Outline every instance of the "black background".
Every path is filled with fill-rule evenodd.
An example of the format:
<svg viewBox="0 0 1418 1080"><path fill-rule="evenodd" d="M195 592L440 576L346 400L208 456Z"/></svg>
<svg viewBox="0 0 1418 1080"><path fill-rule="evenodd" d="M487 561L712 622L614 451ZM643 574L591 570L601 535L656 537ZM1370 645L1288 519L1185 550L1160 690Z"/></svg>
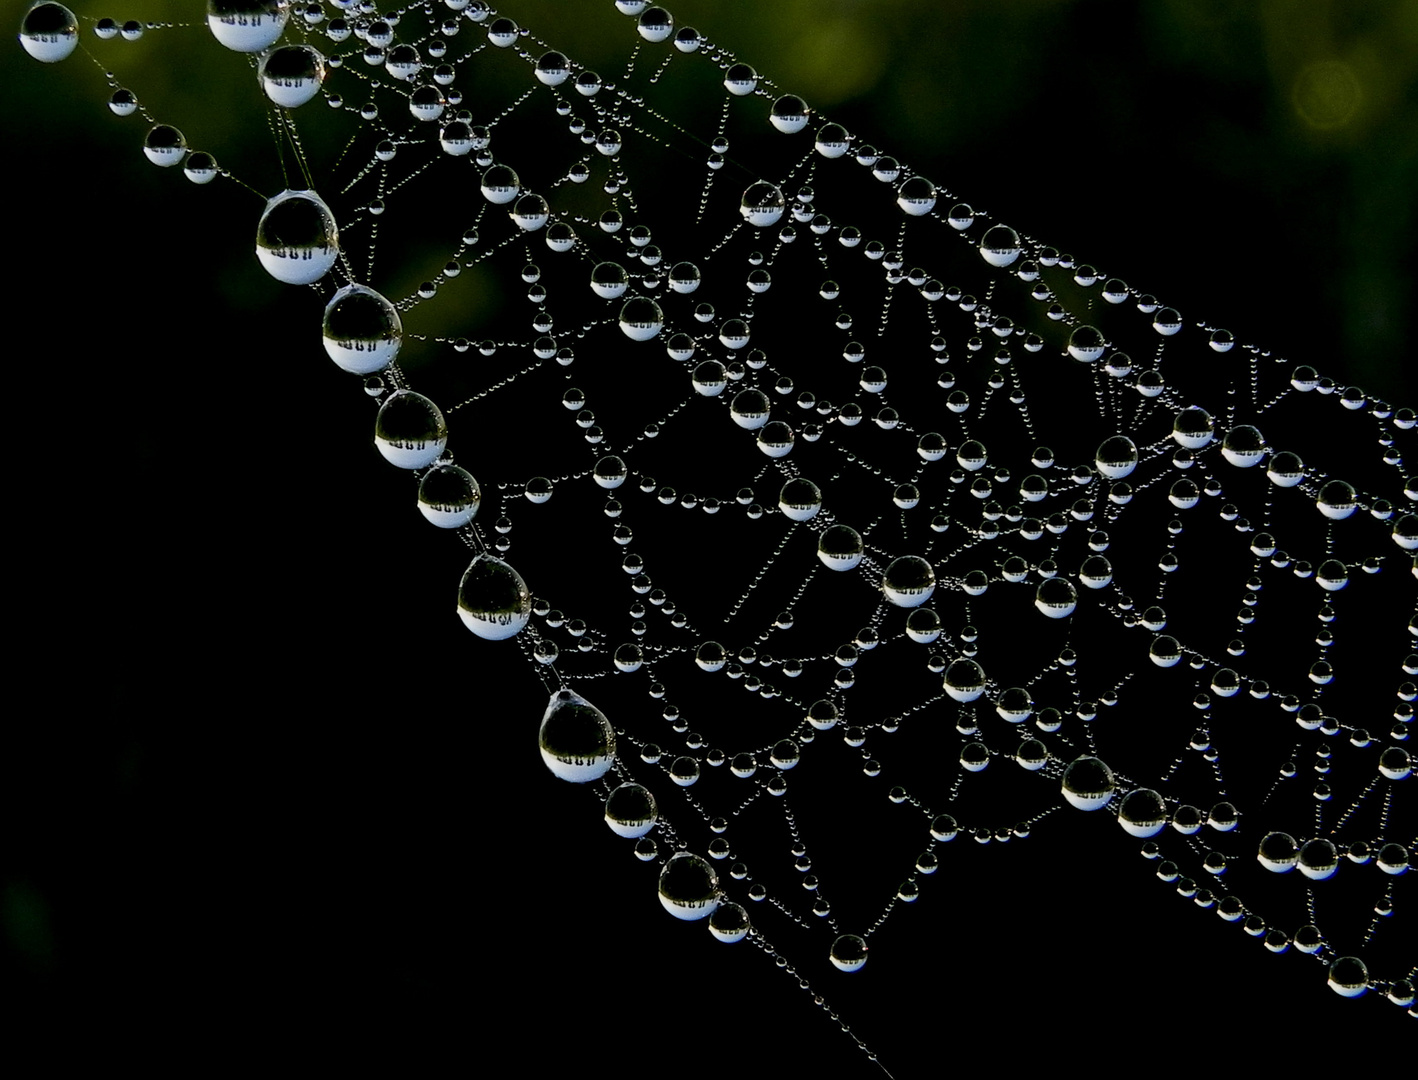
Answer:
<svg viewBox="0 0 1418 1080"><path fill-rule="evenodd" d="M533 1074L600 1061L688 1075L793 1068L870 1075L845 1036L767 961L667 919L653 898L653 874L602 826L594 799L555 783L529 747L545 698L530 676L489 667L453 615L453 584L412 505L409 484L370 449L372 406L317 346L315 297L270 284L247 253L257 204L241 191L195 188L140 161L136 131L106 115L101 82L80 57L44 70L12 47L5 59L12 268L9 364L11 679L4 759L5 983L41 1012L161 1007L165 1022L264 1043L290 1031L305 1052L349 1058L366 1041L392 1035L413 1055L457 1052L476 1067L514 1052ZM858 96L826 111L966 197L1013 209L1022 227L1247 336L1402 404L1413 400L1401 345L1411 331L1413 147L1393 135L1413 115L1412 70L1365 128L1319 139L1286 115L1275 36L1221 4L1077 4L1046 12L1021 3L948 26L924 5L883 5L891 58ZM920 1075L969 1049L1022 1061L1047 1061L1078 1040L1120 1065L1190 1049L1199 1063L1319 1032L1401 1031L1401 1009L1335 998L1312 962L1269 955L1254 941L1172 896L1099 830L1098 851L1086 832L962 854L887 940L931 963L874 962L852 980L819 963L802 969L898 1076ZM782 28L708 5L694 19L768 73ZM1024 75L992 86L987 45L981 70L958 75L971 30L987 43L1020 32ZM1333 26L1330 52L1397 19L1393 5L1363 4L1373 26ZM917 131L930 107L950 116L936 144ZM943 103L923 104L917 80L934 69ZM1365 280L1381 280L1377 301L1361 311Z"/></svg>

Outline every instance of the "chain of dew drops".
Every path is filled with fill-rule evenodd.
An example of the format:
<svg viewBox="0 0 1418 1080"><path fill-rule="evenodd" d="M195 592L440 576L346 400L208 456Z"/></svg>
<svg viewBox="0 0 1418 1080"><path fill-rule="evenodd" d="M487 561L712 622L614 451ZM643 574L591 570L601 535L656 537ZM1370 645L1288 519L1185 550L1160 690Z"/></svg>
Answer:
<svg viewBox="0 0 1418 1080"><path fill-rule="evenodd" d="M459 589L459 616L479 639L515 640L549 693L539 744L552 773L601 792L608 825L659 868L659 899L672 916L706 922L723 942L750 940L810 989L731 894L773 911L808 935L830 927L832 964L847 972L865 965L870 937L941 867L941 849L962 832L981 843L1018 841L1065 806L1112 815L1176 892L1282 953L1294 949L1323 961L1331 988L1349 998L1372 989L1414 1015L1414 975L1382 952L1414 841L1395 825L1411 768L1405 742L1418 696L1414 624L1373 634L1398 679L1392 729L1379 735L1327 711L1346 606L1394 602L1372 586L1418 548L1418 480L1403 478L1400 440L1418 417L1238 341L999 222L833 124L658 6L616 0L638 32L622 79L608 82L481 3L448 0L443 16L420 4L386 15L346 0L291 9L270 0L214 0L207 26L219 43L254 60L278 143L288 143L308 185L269 198L257 230L257 258L277 280L323 288L325 349L379 404L374 443L388 461L418 477L420 511L475 552ZM851 932L816 876L787 780L837 730L878 800L893 739L955 716L959 765L941 791L892 784L885 799L916 814L931 838L879 915ZM506 375L487 368L444 382L470 426L554 385L586 448L563 474L500 479L498 518L485 530L484 488L450 455L444 414L396 362L406 338L460 357L475 349L465 336L404 334L403 317L435 303L467 269L520 265L533 319L486 317L478 357L517 356ZM537 598L509 563L512 504L573 503L591 493L611 527L611 571L630 584L628 640L553 606L555 568L536 562ZM368 285L385 201L447 161L474 163L482 199L439 276L394 303ZM718 628L701 630L631 548L635 521L656 513L773 533L748 583L732 587ZM692 213L706 250L675 261L654 243L621 151L629 144L672 150L685 141L711 151ZM1244 829L1297 799L1299 742L1286 749L1258 805L1237 807L1222 748L1240 709L1320 735L1305 827ZM337 112L356 113L376 143L343 185L371 239L362 269L315 184L296 130L297 109L320 96ZM1149 788L1111 765L1109 713L1167 672L1193 696L1182 747ZM584 390L564 386L579 352L651 348L663 344L665 387L635 435L597 421ZM1320 417L1367 417L1380 449L1375 479L1359 488L1271 442L1262 431L1317 431ZM736 683L776 718L779 739L722 749L698 730L692 688L677 705L666 688L708 675ZM747 483L705 498L646 475L682 462L652 449L706 414L726 433L720 452ZM776 800L808 907L754 879L728 837L731 822ZM497 158L498 126L551 99L572 153L542 195L523 183L530 164ZM816 270L823 280L811 289L846 365L830 377L785 350L772 297ZM763 101L773 130L808 142L773 178L724 192L731 123ZM702 140L646 102L656 85L687 63L709 63L725 93L715 135ZM1241 603L1224 649L1169 624L1168 585L1180 568L1199 566L1205 583ZM112 112L146 118L145 155L199 183L234 178L110 78ZM976 627L1007 607L1059 631L1026 677L1005 683L989 674L1003 642ZM1291 932L1269 922L1225 886L1257 868L1302 879L1309 922ZM1269 608L1304 610L1319 625L1273 686L1247 665ZM1012 766L1045 779L1037 805L1007 824L970 816L975 775ZM1362 931L1320 929L1315 897L1346 861L1376 895L1373 921ZM579 691L636 684L657 703L678 748L615 725ZM496 116L459 109L458 66L512 58L525 81ZM79 20L60 4L40 2L26 15L20 42L39 61L60 61L78 46ZM797 612L831 590L866 606L863 628L818 646ZM853 163L873 188L885 242L827 215ZM875 720L856 685L889 655L912 693ZM1096 452L1072 465L1038 439L1075 418L1093 431ZM712 836L700 856L672 823L650 785L682 794L686 815ZM908 245L978 284L974 294L906 261ZM610 205L597 216L565 194L598 175ZM98 19L95 36L133 40L157 26ZM342 68L368 101L348 104L329 78ZM846 302L880 300L880 320L855 320ZM867 358L919 356L902 378ZM1239 567L1212 572L1206 556L1228 544ZM696 302L740 277L747 297ZM765 590L784 600L772 618L761 618ZM732 631L754 637L737 650L716 641ZM532 258L538 244L551 251L552 274ZM392 121L380 94L408 110ZM1067 383L1082 412L1061 406ZM1126 661L1105 672L1115 645ZM844 212L870 214L844 195Z"/></svg>

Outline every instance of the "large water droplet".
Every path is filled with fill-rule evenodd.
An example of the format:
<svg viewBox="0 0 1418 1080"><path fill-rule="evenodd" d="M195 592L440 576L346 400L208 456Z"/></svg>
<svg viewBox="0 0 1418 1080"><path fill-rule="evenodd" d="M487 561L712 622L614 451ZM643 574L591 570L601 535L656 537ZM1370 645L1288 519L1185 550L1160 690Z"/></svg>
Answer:
<svg viewBox="0 0 1418 1080"><path fill-rule="evenodd" d="M454 529L463 527L475 517L481 502L481 489L475 478L465 470L454 465L443 465L429 470L420 481L418 496L418 509L429 522L441 528Z"/></svg>
<svg viewBox="0 0 1418 1080"><path fill-rule="evenodd" d="M1081 810L1096 810L1106 806L1115 789L1115 780L1112 772L1106 764L1096 757L1083 756L1074 760L1064 771L1061 788L1063 796L1072 805Z"/></svg>
<svg viewBox="0 0 1418 1080"><path fill-rule="evenodd" d="M648 789L637 783L623 783L612 790L605 803L605 819L609 827L618 835L628 838L639 838L649 833L657 821L657 806L653 795Z"/></svg>
<svg viewBox="0 0 1418 1080"><path fill-rule="evenodd" d="M760 180L750 184L743 194L741 202L741 214L749 224L762 228L772 226L780 220L786 208L786 199L780 188L769 182Z"/></svg>
<svg viewBox="0 0 1418 1080"><path fill-rule="evenodd" d="M935 590L936 580L933 567L926 559L916 556L904 556L894 560L887 568L883 576L882 589L889 601L899 607L910 608L919 607L930 599Z"/></svg>
<svg viewBox="0 0 1418 1080"><path fill-rule="evenodd" d="M233 51L249 53L259 52L271 46L281 35L288 19L289 7L288 0L208 0L208 26L219 43Z"/></svg>
<svg viewBox="0 0 1418 1080"><path fill-rule="evenodd" d="M338 231L331 209L314 192L286 190L269 200L258 224L256 243L256 253L263 267L274 279L290 284L310 284L322 278L333 266L339 254Z"/></svg>
<svg viewBox="0 0 1418 1080"><path fill-rule="evenodd" d="M819 538L818 553L820 559L830 570L845 571L853 569L860 564L864 553L864 545L861 536L853 529L845 525L837 524L826 529Z"/></svg>
<svg viewBox="0 0 1418 1080"><path fill-rule="evenodd" d="M50 2L41 2L33 5L21 20L20 41L26 52L35 59L47 63L59 62L72 54L78 43L78 22L73 12L61 4Z"/></svg>
<svg viewBox="0 0 1418 1080"><path fill-rule="evenodd" d="M720 904L720 891L717 876L711 865L704 858L689 852L676 852L662 867L659 879L658 890L661 903L670 914L682 920L693 921L711 916Z"/></svg>
<svg viewBox="0 0 1418 1080"><path fill-rule="evenodd" d="M295 108L308 102L318 93L326 75L326 64L323 55L309 45L280 46L266 54L261 61L259 75L262 89L274 104L286 108Z"/></svg>
<svg viewBox="0 0 1418 1080"><path fill-rule="evenodd" d="M486 553L481 553L472 560L460 583L458 595L458 614L470 631L486 640L504 640L517 634L530 620L532 601L530 592L518 572L505 562Z"/></svg>
<svg viewBox="0 0 1418 1080"><path fill-rule="evenodd" d="M551 772L559 778L574 783L585 783L599 780L610 770L615 754L615 734L607 718L598 708L568 689L562 689L552 694L540 726L539 741L542 757Z"/></svg>
<svg viewBox="0 0 1418 1080"><path fill-rule="evenodd" d="M430 399L409 390L398 390L388 396L381 406L376 418L374 441L382 456L393 465L406 469L422 469L434 463L443 452L447 443L447 429L442 413Z"/></svg>
<svg viewBox="0 0 1418 1080"><path fill-rule="evenodd" d="M363 285L349 284L338 290L325 309L323 320L323 344L330 358L343 370L360 375L368 375L386 368L397 356L402 338L402 321L394 305L379 293Z"/></svg>

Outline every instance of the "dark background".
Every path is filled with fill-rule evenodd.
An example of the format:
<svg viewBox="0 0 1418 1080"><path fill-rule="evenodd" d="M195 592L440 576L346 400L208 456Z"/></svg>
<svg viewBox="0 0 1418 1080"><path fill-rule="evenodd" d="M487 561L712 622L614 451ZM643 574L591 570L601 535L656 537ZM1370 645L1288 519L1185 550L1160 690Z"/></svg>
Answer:
<svg viewBox="0 0 1418 1080"><path fill-rule="evenodd" d="M140 120L109 116L100 71L80 55L45 69L12 46L3 57L12 261L10 379L11 693L3 756L3 983L43 1013L159 1003L172 1021L261 1043L285 1030L337 1057L382 1034L406 1038L410 1054L459 1052L479 1064L511 1049L536 1073L601 1060L692 1075L792 1067L870 1074L845 1037L759 955L731 955L699 929L674 925L653 901L653 876L602 826L594 801L555 784L529 747L545 698L529 676L488 668L453 614L453 585L400 476L369 448L372 410L355 383L329 365L312 332L315 297L269 283L249 254L258 202L230 185L198 189L142 160ZM1418 14L1409 3L818 3L673 5L670 9L864 137L1036 235L1268 347L1403 405L1411 402ZM1300 1031L1400 1031L1401 1009L1335 998L1315 964L1280 956L1173 898L1139 866L1094 866L1086 836L959 854L953 884L898 915L899 948L933 958L924 967L875 962L853 981L819 965L803 971L900 1077L939 1067L960 1047L1040 1061L1068 1040L1092 1040L1114 1063ZM269 151L213 100L232 92L194 47L172 60L177 29L133 44L121 80L220 159L269 169ZM573 55L620 55L627 25L604 2L556 14L538 4L521 20Z"/></svg>

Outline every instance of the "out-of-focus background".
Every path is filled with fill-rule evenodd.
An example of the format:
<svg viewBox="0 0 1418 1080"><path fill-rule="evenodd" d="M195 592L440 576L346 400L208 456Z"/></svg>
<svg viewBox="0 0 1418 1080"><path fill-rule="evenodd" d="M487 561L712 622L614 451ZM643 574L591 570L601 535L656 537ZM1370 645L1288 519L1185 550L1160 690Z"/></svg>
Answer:
<svg viewBox="0 0 1418 1080"><path fill-rule="evenodd" d="M777 972L666 921L633 861L592 816L570 821L529 745L542 700L534 691L515 718L452 615L453 586L421 552L428 538L404 482L369 449L370 414L306 329L319 315L312 296L271 283L250 254L260 201L230 183L197 188L142 158L142 119L111 116L102 66L81 53L49 68L12 44L0 52L12 270L9 369L12 677L0 786L0 980L42 1007L100 1009L146 998L216 1032L239 1018L268 1032L317 1024L323 1039L418 1014L430 1046L452 1035L483 1063L521 1015L537 1016L541 1037L519 1049L532 1073L605 1055L636 1071L662 1060L678 1072L863 1061ZM971 202L1181 309L1399 405L1411 405L1418 146L1418 4L1401 0L876 0L727 1L671 4L670 10L816 108ZM976 909L932 985L821 986L888 1060L928 1061L931 1043L1109 1034L1151 1024L1161 1048L1202 1020L1244 1029L1311 1016L1339 1025L1317 973L1295 988L1252 943L1152 928L1151 909L1075 853L1054 851L1028 872L954 884ZM282 185L250 71L196 28L152 29L137 43L84 41L156 115L269 195ZM623 64L632 25L605 0L521 2L504 11L577 60L608 72ZM201 23L201 5L128 0L129 7L74 5L81 16ZM489 987L507 1015L478 1014L470 995Z"/></svg>

